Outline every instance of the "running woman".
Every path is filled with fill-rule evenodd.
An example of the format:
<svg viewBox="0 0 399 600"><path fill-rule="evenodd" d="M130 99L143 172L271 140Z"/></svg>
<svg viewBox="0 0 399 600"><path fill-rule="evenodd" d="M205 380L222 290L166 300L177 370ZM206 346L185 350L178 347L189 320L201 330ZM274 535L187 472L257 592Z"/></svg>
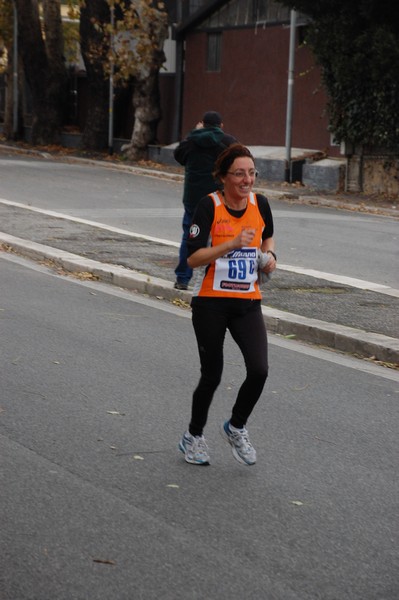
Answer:
<svg viewBox="0 0 399 600"><path fill-rule="evenodd" d="M200 380L193 394L191 417L188 429L180 440L179 447L188 463L207 466L210 462L208 446L203 433L214 394L221 380L223 368L223 352L225 335L228 328L243 356L246 368L246 377L239 390L230 418L221 424L221 435L230 445L234 458L244 465L253 465L256 461L256 452L250 441L246 424L263 390L268 374L268 353L267 334L261 309L261 291L259 285L260 271L264 278L276 269L276 257L273 236L273 218L268 200L262 195L253 193L252 189L257 175L254 159L248 148L240 144L233 144L222 153L216 161L214 175L224 188L202 198L195 213L188 242L188 263L191 268L198 269L192 300L192 320L198 346L201 368Z"/></svg>

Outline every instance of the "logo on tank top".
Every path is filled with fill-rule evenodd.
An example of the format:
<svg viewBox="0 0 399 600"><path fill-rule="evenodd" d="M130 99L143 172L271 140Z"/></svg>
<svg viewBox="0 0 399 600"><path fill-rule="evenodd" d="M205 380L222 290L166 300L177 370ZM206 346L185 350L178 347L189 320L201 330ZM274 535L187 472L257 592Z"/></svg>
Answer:
<svg viewBox="0 0 399 600"><path fill-rule="evenodd" d="M234 237L234 229L231 224L229 220L220 220L215 224L214 231L214 237Z"/></svg>
<svg viewBox="0 0 399 600"><path fill-rule="evenodd" d="M189 232L189 237L191 238L195 238L199 235L200 231L200 229L198 225L194 224L192 225L191 226Z"/></svg>

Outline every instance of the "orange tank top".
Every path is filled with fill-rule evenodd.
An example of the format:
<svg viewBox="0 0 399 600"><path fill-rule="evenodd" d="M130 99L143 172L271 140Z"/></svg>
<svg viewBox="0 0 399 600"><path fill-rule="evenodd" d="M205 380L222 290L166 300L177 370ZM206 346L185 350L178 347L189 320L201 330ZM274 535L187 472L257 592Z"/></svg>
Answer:
<svg viewBox="0 0 399 600"><path fill-rule="evenodd" d="M250 246L232 250L206 267L202 267L202 274L194 288L193 294L198 296L246 299L261 299L261 294L258 283L258 251L261 247L263 230L266 225L259 210L256 195L251 192L248 197L246 210L241 217L235 217L228 212L220 192L215 192L209 195L214 201L214 217L211 227L209 241L209 246L216 246L234 238L245 228L255 229L255 236Z"/></svg>

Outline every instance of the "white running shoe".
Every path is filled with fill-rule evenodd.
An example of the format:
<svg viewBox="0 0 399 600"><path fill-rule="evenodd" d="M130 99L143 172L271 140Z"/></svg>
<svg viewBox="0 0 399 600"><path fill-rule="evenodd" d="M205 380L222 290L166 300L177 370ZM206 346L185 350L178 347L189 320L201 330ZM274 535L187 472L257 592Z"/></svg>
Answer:
<svg viewBox="0 0 399 600"><path fill-rule="evenodd" d="M233 455L236 460L242 464L247 465L252 465L256 463L256 452L249 439L248 432L245 427L241 429L233 428L228 421L227 421L223 423L222 422L220 430L222 437L230 444Z"/></svg>
<svg viewBox="0 0 399 600"><path fill-rule="evenodd" d="M207 444L203 435L201 436L192 436L187 430L179 443L179 449L184 453L186 462L199 465L209 465L210 462Z"/></svg>

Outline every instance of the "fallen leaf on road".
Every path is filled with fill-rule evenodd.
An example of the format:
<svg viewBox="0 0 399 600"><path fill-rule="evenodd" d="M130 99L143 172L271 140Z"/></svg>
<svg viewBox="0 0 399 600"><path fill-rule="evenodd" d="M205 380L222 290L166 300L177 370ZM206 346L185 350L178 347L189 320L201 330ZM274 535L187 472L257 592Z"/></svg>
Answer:
<svg viewBox="0 0 399 600"><path fill-rule="evenodd" d="M296 506L303 506L303 502L302 502L298 500L294 500L290 502Z"/></svg>
<svg viewBox="0 0 399 600"><path fill-rule="evenodd" d="M174 305L183 308L190 308L190 304L187 302L181 299L177 298L174 298L172 302Z"/></svg>
<svg viewBox="0 0 399 600"><path fill-rule="evenodd" d="M123 413L118 412L120 411L107 411L107 414L121 416L125 416L125 414Z"/></svg>
<svg viewBox="0 0 399 600"><path fill-rule="evenodd" d="M143 460L145 459L141 456L136 454L137 455L135 455L132 457L136 460Z"/></svg>
<svg viewBox="0 0 399 600"><path fill-rule="evenodd" d="M177 488L177 490L180 486L176 484L167 484L167 487L172 488Z"/></svg>
<svg viewBox="0 0 399 600"><path fill-rule="evenodd" d="M98 281L99 279L100 278L96 275L90 272L73 272L69 274L73 277L75 277L81 280L94 280Z"/></svg>
<svg viewBox="0 0 399 600"><path fill-rule="evenodd" d="M110 565L114 565L117 564L113 561L108 559L98 559L94 558L93 561L93 562Z"/></svg>

